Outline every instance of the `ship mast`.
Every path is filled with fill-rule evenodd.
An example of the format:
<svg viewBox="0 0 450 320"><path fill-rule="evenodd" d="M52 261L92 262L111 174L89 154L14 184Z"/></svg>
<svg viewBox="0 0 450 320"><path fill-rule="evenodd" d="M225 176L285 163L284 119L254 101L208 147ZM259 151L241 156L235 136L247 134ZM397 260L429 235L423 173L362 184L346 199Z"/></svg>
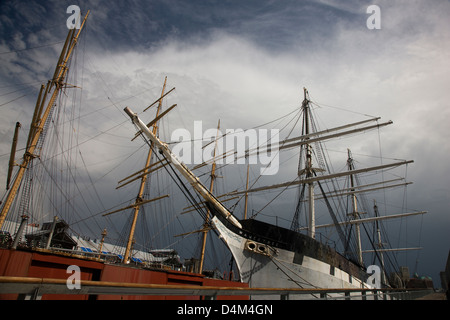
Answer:
<svg viewBox="0 0 450 320"><path fill-rule="evenodd" d="M210 218L210 211L208 208L206 215L204 224L203 229L203 234L201 252L199 271L200 275L202 273L203 269L205 253L206 244L207 236L209 228L208 226ZM213 158L214 160L212 164L212 168L210 177L211 177L209 192L213 193L214 185L215 180L217 177L215 173L216 167L216 161L215 161L217 146L217 140L220 128L220 119L218 123L215 145L215 146L213 154Z"/></svg>
<svg viewBox="0 0 450 320"><path fill-rule="evenodd" d="M379 225L379 221L377 219L376 223L377 239L378 241L377 246L380 250L379 254L380 254L379 258L380 260L382 273L381 274L381 283L385 284L386 283L385 272L385 264L383 252L381 251L383 248L383 244L381 238L381 233ZM379 217L378 207L375 200L374 201L374 207L375 217Z"/></svg>
<svg viewBox="0 0 450 320"><path fill-rule="evenodd" d="M246 191L245 195L244 210L244 220L248 219L247 218L248 204L248 194ZM247 191L249 187L249 172L250 164L248 164L247 169L246 189Z"/></svg>
<svg viewBox="0 0 450 320"><path fill-rule="evenodd" d="M311 238L315 238L315 216L314 193L314 182L312 181L308 183L308 211L309 215L308 226L308 234ZM304 146L306 149L306 155L305 168L302 173L305 173L306 178L312 178L314 174L314 170L312 164L312 147L310 143L308 143L309 138L306 138L306 145ZM305 136L310 134L310 124L309 117L310 109L308 97L307 98L308 93L306 88L304 88L304 99L302 103L302 106L304 117Z"/></svg>
<svg viewBox="0 0 450 320"><path fill-rule="evenodd" d="M99 254L99 257L101 257L104 241L105 237L107 236L107 232L106 228L102 231L101 236L102 236L98 250Z"/></svg>
<svg viewBox="0 0 450 320"><path fill-rule="evenodd" d="M352 191L351 195L352 203L352 212L348 214L350 216L355 220L359 219L360 212L358 212L356 193L352 193L356 190L355 189L354 175L352 174L350 177L351 191ZM355 226L356 242L356 254L359 264L363 266L363 263L361 243L360 224L356 222ZM347 163L349 171L354 170L353 160L350 149L348 149L348 158Z"/></svg>
<svg viewBox="0 0 450 320"><path fill-rule="evenodd" d="M128 263L129 259L131 255L131 249L134 239L135 230L140 206L135 206L133 212L133 218L132 222L125 252L124 257L124 263ZM143 200L143 195L145 187L149 172L149 168L153 153L153 149L149 148L148 154L143 175L142 175L138 194L136 198L136 203L141 203ZM166 76L161 94L161 98L159 100L157 109L156 113L156 117L158 117L162 106L162 98L164 97L167 79ZM158 128L156 122L154 122L152 130L153 134L157 135L156 134Z"/></svg>
<svg viewBox="0 0 450 320"><path fill-rule="evenodd" d="M71 29L68 34L55 70L53 78L49 80L45 88L41 85L41 90L39 94L28 138L26 149L22 162L19 166L18 172L5 201L0 213L0 230L2 226L17 194L25 173L31 162L36 156L35 151L39 140L44 130L44 126L48 119L55 104L56 99L60 91L65 85L64 81L68 71L68 62L78 41L79 36L89 15L88 11L80 27L76 33L76 29ZM44 109L45 102L48 95L50 95L46 108Z"/></svg>

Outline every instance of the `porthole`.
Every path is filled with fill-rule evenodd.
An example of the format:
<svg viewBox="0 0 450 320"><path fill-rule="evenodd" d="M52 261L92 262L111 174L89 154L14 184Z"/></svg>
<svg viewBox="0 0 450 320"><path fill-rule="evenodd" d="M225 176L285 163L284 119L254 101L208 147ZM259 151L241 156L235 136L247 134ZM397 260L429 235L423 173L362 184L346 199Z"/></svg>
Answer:
<svg viewBox="0 0 450 320"><path fill-rule="evenodd" d="M253 242L248 241L246 245L248 250L254 251L256 248L256 244Z"/></svg>

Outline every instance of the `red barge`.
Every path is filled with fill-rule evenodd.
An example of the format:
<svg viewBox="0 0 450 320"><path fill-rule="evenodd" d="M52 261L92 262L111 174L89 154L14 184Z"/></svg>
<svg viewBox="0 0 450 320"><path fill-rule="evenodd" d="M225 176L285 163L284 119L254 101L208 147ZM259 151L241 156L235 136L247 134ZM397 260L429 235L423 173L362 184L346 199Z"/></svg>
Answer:
<svg viewBox="0 0 450 320"><path fill-rule="evenodd" d="M204 275L195 273L171 270L155 270L138 268L132 265L116 264L109 264L98 259L85 257L45 250L27 250L21 249L17 250L0 248L0 276L66 279L71 275L67 273L68 266L73 265L80 267L81 275L80 280L86 280L102 282L114 282L148 284L212 286L248 288L248 284L240 282L209 278ZM177 296L147 295L143 296L121 295L81 295L69 294L67 295L42 295L41 300L160 300L201 300L202 296ZM0 300L14 300L22 298L17 294L0 294ZM217 296L217 299L247 300L249 296Z"/></svg>

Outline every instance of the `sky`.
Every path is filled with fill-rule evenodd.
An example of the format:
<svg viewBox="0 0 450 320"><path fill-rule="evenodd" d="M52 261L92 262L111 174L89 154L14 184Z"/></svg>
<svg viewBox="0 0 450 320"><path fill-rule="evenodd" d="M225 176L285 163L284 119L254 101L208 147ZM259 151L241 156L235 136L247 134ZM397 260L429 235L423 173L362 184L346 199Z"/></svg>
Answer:
<svg viewBox="0 0 450 320"><path fill-rule="evenodd" d="M450 247L450 218L448 212L450 201L449 129L446 125L449 121L450 39L450 2L444 0L422 1L252 1L2 1L0 7L0 176L2 189L5 184L11 141L16 121L22 121L26 133L40 85L51 77L67 31L68 5L80 6L83 15L90 9L88 21L79 44L75 64L81 66L73 75L80 87L75 96L87 108L80 112L82 139L102 132L110 135L96 147L81 146L91 170L91 178L102 177L103 172L112 170L111 160L132 152L139 146L128 141L135 131L122 111L126 105L140 112L159 96L164 77L168 76L168 87L176 87L175 93L168 97L168 103L177 105L166 132L182 127L192 131L194 121L202 121L204 128L215 128L219 118L223 128L252 128L292 112L302 104L304 86L308 89L311 99L323 107L317 110L323 123L332 126L376 116L395 122L367 140L357 135L353 154L380 154L387 159L412 159L414 164L408 165L407 178L415 183L408 187L407 209L429 211L424 217L412 223L421 230L420 244L424 249L418 254L409 254L408 263L412 271L418 258L418 273L432 277L436 286L440 287L439 272L444 270ZM373 13L366 13L371 4L380 7L380 29L369 29L367 23ZM117 176L103 180L102 196L118 196L108 186L126 175L124 168ZM272 181L279 182L283 177L281 171ZM106 158L105 163L99 165L98 158ZM152 116L143 114L149 121Z"/></svg>

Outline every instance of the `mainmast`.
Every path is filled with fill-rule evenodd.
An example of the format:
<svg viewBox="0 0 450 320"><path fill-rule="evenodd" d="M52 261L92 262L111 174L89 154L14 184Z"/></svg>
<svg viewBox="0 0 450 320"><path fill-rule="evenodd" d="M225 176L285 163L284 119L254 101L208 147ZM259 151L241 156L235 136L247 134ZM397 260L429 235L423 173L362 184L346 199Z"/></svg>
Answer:
<svg viewBox="0 0 450 320"><path fill-rule="evenodd" d="M52 79L48 81L46 87L42 86L37 101L25 151L22 162L19 166L18 172L5 201L0 213L0 228L1 228L17 194L25 173L29 165L36 156L35 151L39 140L44 130L44 126L48 119L55 104L56 99L60 91L64 85L64 81L68 71L68 62L78 41L79 36L89 15L88 11L81 25L80 29L76 33L76 29L71 29L68 34ZM44 110L45 101L48 95L51 95Z"/></svg>

